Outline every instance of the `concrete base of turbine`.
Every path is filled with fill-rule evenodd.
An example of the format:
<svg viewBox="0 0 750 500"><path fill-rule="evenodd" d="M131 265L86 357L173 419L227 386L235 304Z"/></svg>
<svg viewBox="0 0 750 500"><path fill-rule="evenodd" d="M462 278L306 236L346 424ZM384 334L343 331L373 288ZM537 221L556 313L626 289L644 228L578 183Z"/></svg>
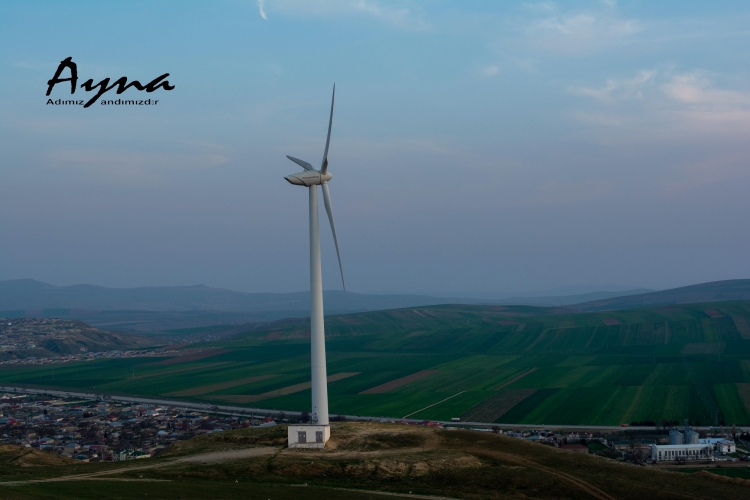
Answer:
<svg viewBox="0 0 750 500"><path fill-rule="evenodd" d="M330 426L328 425L304 424L306 425L288 425L288 448L324 448L326 443L330 438Z"/></svg>

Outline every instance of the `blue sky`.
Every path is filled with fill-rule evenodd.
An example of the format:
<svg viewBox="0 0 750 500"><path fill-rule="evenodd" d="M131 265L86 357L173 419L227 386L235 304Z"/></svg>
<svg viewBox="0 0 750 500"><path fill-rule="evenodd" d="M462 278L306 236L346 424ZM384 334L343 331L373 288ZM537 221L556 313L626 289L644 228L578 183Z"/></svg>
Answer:
<svg viewBox="0 0 750 500"><path fill-rule="evenodd" d="M0 279L33 278L61 285L80 283L121 286L205 284L246 291L294 291L308 288L307 193L282 179L298 170L286 153L320 164L332 83L338 86L330 156L332 198L347 281L352 291L521 292L575 285L595 287L622 286L665 288L713 280L750 277L750 5L745 2L459 2L270 0L194 2L0 2ZM151 94L161 102L156 107L46 106L46 85L61 60L70 55L78 66L79 80L127 77L145 82L167 71L176 90ZM323 219L324 287L337 288L335 252ZM70 98L64 85L58 85L50 97Z"/></svg>

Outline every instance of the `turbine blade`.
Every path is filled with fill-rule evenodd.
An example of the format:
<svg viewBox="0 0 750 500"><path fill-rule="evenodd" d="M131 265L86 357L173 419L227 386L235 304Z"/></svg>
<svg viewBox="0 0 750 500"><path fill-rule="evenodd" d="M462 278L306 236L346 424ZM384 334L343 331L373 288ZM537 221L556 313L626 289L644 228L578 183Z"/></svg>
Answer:
<svg viewBox="0 0 750 500"><path fill-rule="evenodd" d="M333 112L334 108L335 90L335 83L333 89L331 109L330 114L328 131L327 138L323 160L321 166L321 173L325 174L327 172L328 164L328 152L330 140L331 133Z"/></svg>
<svg viewBox="0 0 750 500"><path fill-rule="evenodd" d="M343 290L345 291L345 284L343 270L339 249L335 227L331 204L329 188L327 182L322 182L322 189L325 207L327 212L332 231L334 241L337 253L338 261L340 269Z"/></svg>
<svg viewBox="0 0 750 500"><path fill-rule="evenodd" d="M313 170L313 167L309 163L299 159L287 155L287 158L301 166L304 169L310 171L308 170Z"/></svg>

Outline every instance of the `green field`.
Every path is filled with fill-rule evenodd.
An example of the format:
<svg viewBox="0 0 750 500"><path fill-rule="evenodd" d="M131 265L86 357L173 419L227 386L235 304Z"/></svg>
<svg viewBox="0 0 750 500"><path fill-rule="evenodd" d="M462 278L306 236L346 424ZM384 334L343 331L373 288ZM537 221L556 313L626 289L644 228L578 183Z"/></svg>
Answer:
<svg viewBox="0 0 750 500"><path fill-rule="evenodd" d="M328 375L347 374L345 378L329 383L330 413L445 420L464 415L481 415L500 423L615 425L637 421L670 421L688 419L697 425L750 424L750 301L731 301L597 313L562 314L559 309L479 306L435 306L326 317ZM253 328L232 338L211 343L194 344L185 348L216 349L209 356L177 362L157 358L117 359L32 367L1 367L0 384L88 390L287 410L310 410L310 390L298 386L309 381L309 321L293 319ZM422 374L379 393L360 394L369 389L427 370ZM173 395L192 388L195 395Z"/></svg>

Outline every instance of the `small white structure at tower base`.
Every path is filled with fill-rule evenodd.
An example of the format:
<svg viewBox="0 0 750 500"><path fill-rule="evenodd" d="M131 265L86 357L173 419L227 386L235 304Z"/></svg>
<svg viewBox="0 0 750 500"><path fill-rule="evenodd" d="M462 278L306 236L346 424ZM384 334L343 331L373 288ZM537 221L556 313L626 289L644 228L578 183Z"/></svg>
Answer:
<svg viewBox="0 0 750 500"><path fill-rule="evenodd" d="M288 425L288 448L324 448L326 443L330 438L330 425L321 425L310 424L306 425Z"/></svg>

